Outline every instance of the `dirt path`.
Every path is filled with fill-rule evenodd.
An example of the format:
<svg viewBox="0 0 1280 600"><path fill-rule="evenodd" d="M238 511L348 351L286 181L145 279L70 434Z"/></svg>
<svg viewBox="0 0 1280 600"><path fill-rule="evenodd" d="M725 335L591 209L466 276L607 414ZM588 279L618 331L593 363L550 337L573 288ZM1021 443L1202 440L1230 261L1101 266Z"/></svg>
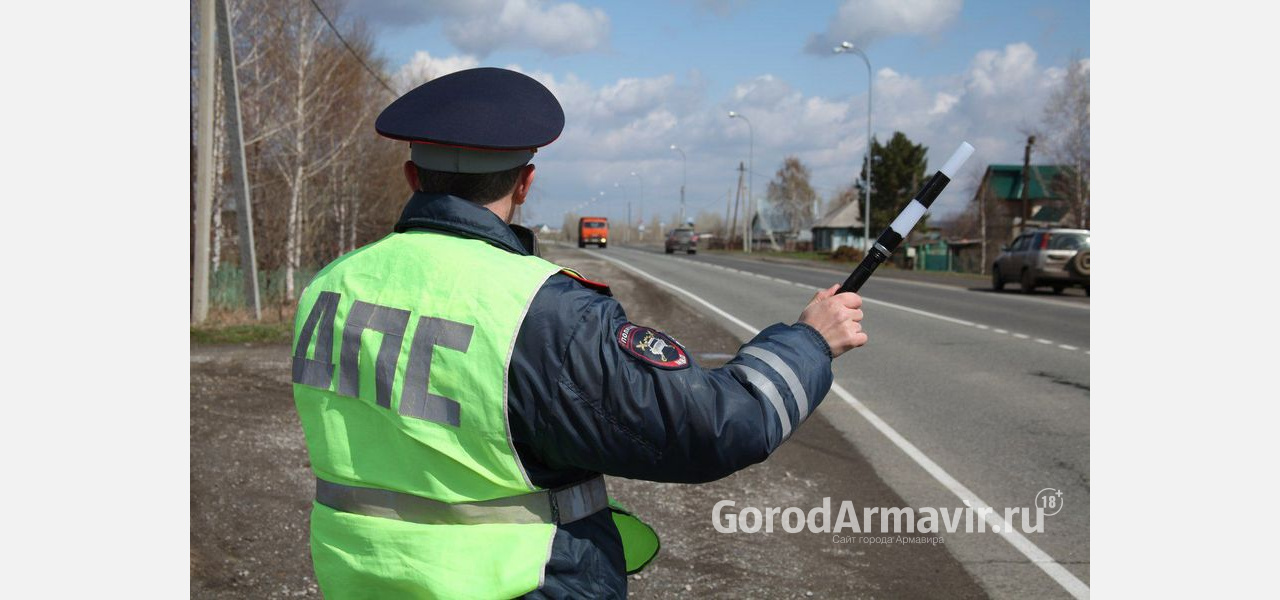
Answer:
<svg viewBox="0 0 1280 600"><path fill-rule="evenodd" d="M831 597L851 598L984 597L983 591L941 545L836 543L830 533L718 533L712 525L712 506L720 500L734 500L741 507L794 506L809 509L829 496L835 506L848 499L858 506L907 506L879 479L866 461L826 422L821 410L766 462L707 485L675 485L610 478L611 493L655 526L662 538L662 552L643 574L629 582L633 598L692 596L784 598ZM307 550L307 516L314 485L291 397L287 346L192 346L191 459L191 596L197 598L276 598L317 594ZM739 340L674 297L585 252L548 247L548 257L610 284L632 321L662 329L682 341L701 365L718 366L737 351Z"/></svg>

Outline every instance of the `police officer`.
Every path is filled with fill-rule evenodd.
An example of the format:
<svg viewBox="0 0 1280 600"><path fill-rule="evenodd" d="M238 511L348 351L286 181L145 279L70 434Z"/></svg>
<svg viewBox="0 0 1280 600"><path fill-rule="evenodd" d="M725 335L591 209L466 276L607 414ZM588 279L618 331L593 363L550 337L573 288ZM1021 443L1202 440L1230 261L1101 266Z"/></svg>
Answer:
<svg viewBox="0 0 1280 600"><path fill-rule="evenodd" d="M832 383L831 359L866 342L858 295L819 291L794 325L775 324L761 332L721 369L703 369L672 336L630 321L607 287L535 256L533 233L510 222L514 208L525 202L534 180L534 152L557 138L565 124L563 110L549 90L524 74L480 67L434 79L391 103L375 122L379 134L409 143L411 160L403 166L412 194L392 234L328 264L306 288L299 302L293 358L294 394L318 485L311 520L311 552L320 588L330 598L507 597L623 597L628 573L637 572L657 554L659 540L648 526L608 497L602 475L671 482L708 482L764 460L818 407Z"/></svg>

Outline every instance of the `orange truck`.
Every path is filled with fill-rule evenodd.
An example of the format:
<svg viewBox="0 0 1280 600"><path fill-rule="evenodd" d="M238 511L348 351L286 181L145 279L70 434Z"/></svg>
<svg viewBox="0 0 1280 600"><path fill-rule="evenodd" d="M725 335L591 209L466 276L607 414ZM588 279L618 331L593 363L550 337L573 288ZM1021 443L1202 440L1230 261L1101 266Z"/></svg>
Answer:
<svg viewBox="0 0 1280 600"><path fill-rule="evenodd" d="M595 244L601 248L607 248L608 230L608 222L606 218L602 217L583 217L579 219L578 230L578 248L584 248L588 243Z"/></svg>

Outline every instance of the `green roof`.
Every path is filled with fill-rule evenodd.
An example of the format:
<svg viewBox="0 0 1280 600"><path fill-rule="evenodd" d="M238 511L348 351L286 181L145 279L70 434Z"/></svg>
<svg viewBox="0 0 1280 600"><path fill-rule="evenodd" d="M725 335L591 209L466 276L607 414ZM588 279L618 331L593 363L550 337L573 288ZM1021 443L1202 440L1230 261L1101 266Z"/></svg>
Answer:
<svg viewBox="0 0 1280 600"><path fill-rule="evenodd" d="M1021 164L1003 165L991 164L988 168L986 175L988 186L995 198L1005 200L1016 200L1021 199L1023 181L1022 174L1023 168ZM1050 186L1055 177L1066 174L1066 167L1061 165L1031 165L1030 187L1028 189L1028 198L1033 200L1038 199L1059 199L1058 195L1051 195L1046 192L1046 186Z"/></svg>

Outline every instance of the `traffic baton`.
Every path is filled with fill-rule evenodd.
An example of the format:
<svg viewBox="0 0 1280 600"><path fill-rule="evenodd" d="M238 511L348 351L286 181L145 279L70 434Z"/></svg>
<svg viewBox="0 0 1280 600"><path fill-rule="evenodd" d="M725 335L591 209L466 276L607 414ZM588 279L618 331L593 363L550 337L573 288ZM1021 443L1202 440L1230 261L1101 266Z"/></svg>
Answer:
<svg viewBox="0 0 1280 600"><path fill-rule="evenodd" d="M837 293L858 292L879 265L883 263L898 246L920 219L963 164L974 153L974 147L965 141L960 146L934 175L929 179L908 204L882 233L863 259L841 286Z"/></svg>

